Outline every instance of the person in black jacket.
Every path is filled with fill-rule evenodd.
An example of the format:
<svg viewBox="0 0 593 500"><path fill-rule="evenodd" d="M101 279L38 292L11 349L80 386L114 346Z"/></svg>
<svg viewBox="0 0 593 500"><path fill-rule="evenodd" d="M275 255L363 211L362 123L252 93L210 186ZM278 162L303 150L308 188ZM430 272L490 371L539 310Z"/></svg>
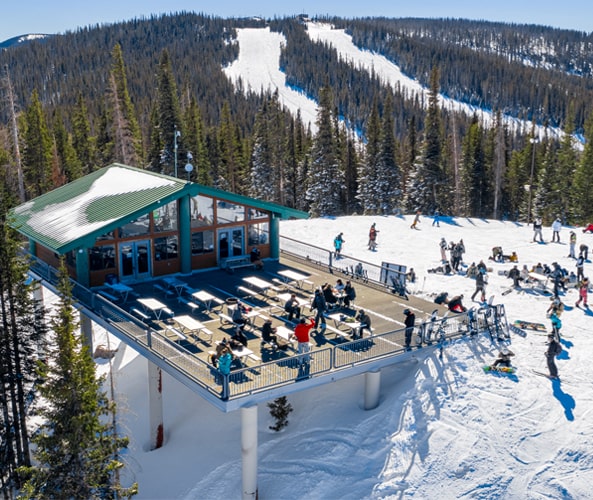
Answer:
<svg viewBox="0 0 593 500"><path fill-rule="evenodd" d="M557 379L558 377L558 371L557 367L555 363L555 357L561 353L562 349L559 342L555 338L554 334L548 334L548 348L545 354L546 356L548 369L550 374L550 378Z"/></svg>
<svg viewBox="0 0 593 500"><path fill-rule="evenodd" d="M346 308L350 308L351 303L354 302L354 301L356 297L356 293L355 289L352 285L350 280L348 280L344 288L344 305Z"/></svg>
<svg viewBox="0 0 593 500"><path fill-rule="evenodd" d="M404 324L406 328L405 331L405 345L406 349L410 349L411 341L414 328L415 324L415 314L409 309L405 309L403 312L405 316Z"/></svg>

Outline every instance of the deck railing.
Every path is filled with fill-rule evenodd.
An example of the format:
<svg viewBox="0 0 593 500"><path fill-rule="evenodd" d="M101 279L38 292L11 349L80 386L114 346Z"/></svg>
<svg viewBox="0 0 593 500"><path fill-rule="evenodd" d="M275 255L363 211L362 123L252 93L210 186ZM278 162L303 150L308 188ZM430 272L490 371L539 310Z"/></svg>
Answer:
<svg viewBox="0 0 593 500"><path fill-rule="evenodd" d="M178 371L209 392L225 400L265 391L275 387L333 371L342 370L383 358L392 357L405 352L405 328L400 329L357 340L347 341L306 354L289 356L252 366L246 366L233 370L230 375L223 376L217 369L158 331L153 329L108 300L72 280L72 294L74 299L102 320L115 335L133 348L150 351L158 364ZM412 334L412 346L416 349L436 344L442 349L447 342L460 337L487 331L493 336L504 334L508 331L504 305L486 306L477 310L418 324ZM35 258L31 258L31 271L51 285L54 290L58 283L58 270Z"/></svg>

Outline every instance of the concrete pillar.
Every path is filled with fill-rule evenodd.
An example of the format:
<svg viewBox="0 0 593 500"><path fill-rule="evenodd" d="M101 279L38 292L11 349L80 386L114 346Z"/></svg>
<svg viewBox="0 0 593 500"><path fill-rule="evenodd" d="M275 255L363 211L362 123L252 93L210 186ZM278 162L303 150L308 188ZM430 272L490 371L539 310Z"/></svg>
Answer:
<svg viewBox="0 0 593 500"><path fill-rule="evenodd" d="M148 363L148 380L149 402L149 422L150 450L161 448L164 442L163 406L162 403L162 372L160 368L149 360Z"/></svg>
<svg viewBox="0 0 593 500"><path fill-rule="evenodd" d="M375 371L365 373L365 383L364 406L364 410L370 410L375 408L379 405L380 393L381 372L380 369Z"/></svg>
<svg viewBox="0 0 593 500"><path fill-rule="evenodd" d="M88 346L92 356L94 351L93 338L93 327L92 320L81 311L79 315L80 317L80 326L83 345Z"/></svg>
<svg viewBox="0 0 593 500"><path fill-rule="evenodd" d="M182 274L190 274L192 269L191 268L191 213L190 195L186 195L179 199L179 221L178 219L179 228L180 270Z"/></svg>
<svg viewBox="0 0 593 500"><path fill-rule="evenodd" d="M241 434L242 456L242 500L249 500L247 499L255 500L257 497L257 479L258 459L257 455L258 439L258 406L253 406L241 409L242 435Z"/></svg>

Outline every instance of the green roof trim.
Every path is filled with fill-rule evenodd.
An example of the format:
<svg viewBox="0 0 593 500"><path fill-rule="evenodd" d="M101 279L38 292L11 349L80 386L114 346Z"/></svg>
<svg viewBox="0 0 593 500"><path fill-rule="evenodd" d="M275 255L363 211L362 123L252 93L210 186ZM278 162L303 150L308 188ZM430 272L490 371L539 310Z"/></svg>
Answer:
<svg viewBox="0 0 593 500"><path fill-rule="evenodd" d="M9 218L12 227L31 240L42 245L59 254L80 248L92 247L98 237L159 207L187 195L195 196L199 194L251 206L271 213L280 218L308 218L308 213L217 189L188 182L184 180L120 164L114 163L18 206L10 211Z"/></svg>

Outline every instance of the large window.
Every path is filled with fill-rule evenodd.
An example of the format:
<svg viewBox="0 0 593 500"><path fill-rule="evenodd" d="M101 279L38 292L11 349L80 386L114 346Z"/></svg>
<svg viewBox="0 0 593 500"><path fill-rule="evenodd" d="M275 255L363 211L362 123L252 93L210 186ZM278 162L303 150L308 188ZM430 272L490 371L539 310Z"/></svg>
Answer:
<svg viewBox="0 0 593 500"><path fill-rule="evenodd" d="M90 259L89 266L91 271L95 271L115 268L115 245L106 245L102 246L93 247L90 251Z"/></svg>
<svg viewBox="0 0 593 500"><path fill-rule="evenodd" d="M153 211L154 227L154 232L161 232L176 231L178 226L177 221L178 221L177 212L177 201L174 201L164 205Z"/></svg>
<svg viewBox="0 0 593 500"><path fill-rule="evenodd" d="M169 236L165 237L154 238L155 260L159 261L171 259L174 259L178 257L178 241L177 236Z"/></svg>
<svg viewBox="0 0 593 500"><path fill-rule="evenodd" d="M192 255L199 255L214 252L214 231L210 230L206 230L204 231L196 232L192 234Z"/></svg>
<svg viewBox="0 0 593 500"><path fill-rule="evenodd" d="M245 205L239 205L235 204L222 200L217 200L217 224L225 224L237 222L241 222L245 220Z"/></svg>
<svg viewBox="0 0 593 500"><path fill-rule="evenodd" d="M252 224L248 226L248 245L251 246L256 245L265 244L269 242L269 222L264 222L266 223Z"/></svg>
<svg viewBox="0 0 593 500"><path fill-rule="evenodd" d="M148 235L149 231L149 217L147 213L137 219L126 224L120 228L120 238L125 238Z"/></svg>
<svg viewBox="0 0 593 500"><path fill-rule="evenodd" d="M248 207L247 210L248 216L248 220L256 220L268 218L269 215L268 212L261 211L255 208Z"/></svg>
<svg viewBox="0 0 593 500"><path fill-rule="evenodd" d="M193 228L213 225L214 221L214 200L212 198L199 195L191 198L191 227Z"/></svg>

